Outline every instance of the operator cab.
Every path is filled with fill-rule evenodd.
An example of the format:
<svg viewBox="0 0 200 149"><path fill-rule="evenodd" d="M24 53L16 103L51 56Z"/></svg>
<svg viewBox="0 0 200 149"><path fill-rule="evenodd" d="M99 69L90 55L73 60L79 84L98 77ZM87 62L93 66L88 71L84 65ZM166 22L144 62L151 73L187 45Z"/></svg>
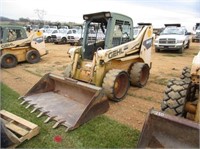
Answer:
<svg viewBox="0 0 200 149"><path fill-rule="evenodd" d="M0 40L0 44L6 43L9 42L13 42L19 40L26 39L27 37L27 35L25 29L22 27L5 26L4 26L2 26L4 25L0 26L0 31L1 35Z"/></svg>
<svg viewBox="0 0 200 149"><path fill-rule="evenodd" d="M98 50L109 49L120 45L124 43L128 42L133 39L133 23L131 18L124 15L115 13L107 12L98 12L100 13L88 14L84 15L83 18L85 21L85 27L84 31L82 51L83 51L82 55L84 60L85 59L92 60L93 58L94 53L98 51Z"/></svg>

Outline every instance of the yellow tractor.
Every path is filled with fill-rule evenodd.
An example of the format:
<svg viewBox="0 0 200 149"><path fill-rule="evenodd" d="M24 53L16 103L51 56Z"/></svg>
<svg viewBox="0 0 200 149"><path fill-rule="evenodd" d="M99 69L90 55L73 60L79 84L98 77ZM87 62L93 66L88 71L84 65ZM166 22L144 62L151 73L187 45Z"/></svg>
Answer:
<svg viewBox="0 0 200 149"><path fill-rule="evenodd" d="M152 32L153 32L151 24L142 24L142 28L136 39L133 38L133 22L131 18L121 14L109 12L100 12L96 13L83 15L83 19L85 20L85 26L82 44L82 46L72 47L69 52L71 60L66 69L64 76L59 76L52 74L47 74L22 97L24 100L22 104L26 102L29 103L28 107L32 106L34 107L33 112L39 109L41 112L38 117L44 114L49 116L45 123L52 119L56 120L57 122L53 127L63 125L67 127L67 130L72 130L95 116L103 113L107 111L109 107L108 99L118 102L125 97L130 86L131 85L139 87L143 87L148 81L151 65L151 51L153 38L152 37ZM91 36L91 28L96 33Z"/></svg>
<svg viewBox="0 0 200 149"><path fill-rule="evenodd" d="M40 61L41 56L47 54L44 41L43 38L42 32L38 31L34 32L32 32L29 34L27 33L25 28L18 26L14 26L8 25L10 26L1 25L0 28L1 35L0 42L0 59L1 67L6 68L11 68L16 66L18 62L21 62L26 61L32 64L32 63L36 63Z"/></svg>
<svg viewBox="0 0 200 149"><path fill-rule="evenodd" d="M151 109L144 124L143 128L138 144L138 148L199 148L200 144L199 140L200 124L199 118L200 110L200 102L199 87L200 65L200 51L194 58L192 64L191 70L187 67L184 68L180 78L176 79L169 80L168 84L164 93L164 98L161 104L161 112L156 111Z"/></svg>

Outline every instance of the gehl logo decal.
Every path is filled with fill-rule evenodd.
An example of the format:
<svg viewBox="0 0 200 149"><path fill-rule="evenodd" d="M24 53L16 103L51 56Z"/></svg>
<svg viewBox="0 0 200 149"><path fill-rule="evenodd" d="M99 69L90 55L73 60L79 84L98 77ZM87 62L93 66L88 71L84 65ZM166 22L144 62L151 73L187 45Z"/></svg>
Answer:
<svg viewBox="0 0 200 149"><path fill-rule="evenodd" d="M3 44L2 43L1 48L6 48L16 46L12 43L5 43L7 44Z"/></svg>
<svg viewBox="0 0 200 149"><path fill-rule="evenodd" d="M109 53L108 54L108 58L110 59L119 55L125 52L123 51L128 49L128 46L125 46L125 47L117 49L117 50L112 51Z"/></svg>

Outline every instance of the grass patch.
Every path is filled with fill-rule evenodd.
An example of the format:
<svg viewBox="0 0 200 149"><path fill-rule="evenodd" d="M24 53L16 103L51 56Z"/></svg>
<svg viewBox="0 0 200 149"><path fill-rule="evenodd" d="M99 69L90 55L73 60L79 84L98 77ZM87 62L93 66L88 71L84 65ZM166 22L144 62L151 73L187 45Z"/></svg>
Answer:
<svg viewBox="0 0 200 149"><path fill-rule="evenodd" d="M23 118L36 124L40 127L40 134L30 140L24 142L18 147L23 148L135 148L137 144L139 138L140 132L129 127L112 120L107 117L103 115L97 117L73 131L66 133L65 131L65 127L60 127L57 129L52 129L52 127L55 122L51 122L45 125L43 122L47 117L46 116L39 118L36 117L38 112L32 114L29 112L33 109L25 109L25 105L19 105L22 100L18 100L19 94L15 92L9 88L5 85L1 83L1 109L4 109ZM62 141L58 143L54 141L54 136L60 136L62 139Z"/></svg>

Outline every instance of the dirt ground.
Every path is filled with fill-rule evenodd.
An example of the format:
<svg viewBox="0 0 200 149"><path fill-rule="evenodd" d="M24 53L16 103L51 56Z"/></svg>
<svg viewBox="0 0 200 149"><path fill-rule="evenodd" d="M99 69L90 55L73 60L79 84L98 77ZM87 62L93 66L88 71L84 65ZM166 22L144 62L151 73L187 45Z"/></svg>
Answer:
<svg viewBox="0 0 200 149"><path fill-rule="evenodd" d="M165 85L167 84L167 80L175 77L179 77L181 73L184 66L191 66L193 57L199 52L200 43L191 43L190 48L185 50L183 54L178 54L175 52L168 51L164 51L156 54L152 48L152 67L149 80L146 86L142 88L131 87L128 92L128 94L124 100L117 103L110 101L110 107L109 111L104 114L109 117L134 128L141 130L147 113L149 109L153 108L160 111L160 103L163 97L163 93L165 89ZM48 55L44 56L40 62L36 64L29 64L25 62L17 65L17 67L9 69L1 69L1 81L6 84L11 88L16 91L21 95L23 95L45 74L49 72L57 74L62 74L65 69L67 63L70 61L69 56L67 52L71 46L67 44L63 45L56 45L52 43L47 43L46 47L50 53Z"/></svg>

